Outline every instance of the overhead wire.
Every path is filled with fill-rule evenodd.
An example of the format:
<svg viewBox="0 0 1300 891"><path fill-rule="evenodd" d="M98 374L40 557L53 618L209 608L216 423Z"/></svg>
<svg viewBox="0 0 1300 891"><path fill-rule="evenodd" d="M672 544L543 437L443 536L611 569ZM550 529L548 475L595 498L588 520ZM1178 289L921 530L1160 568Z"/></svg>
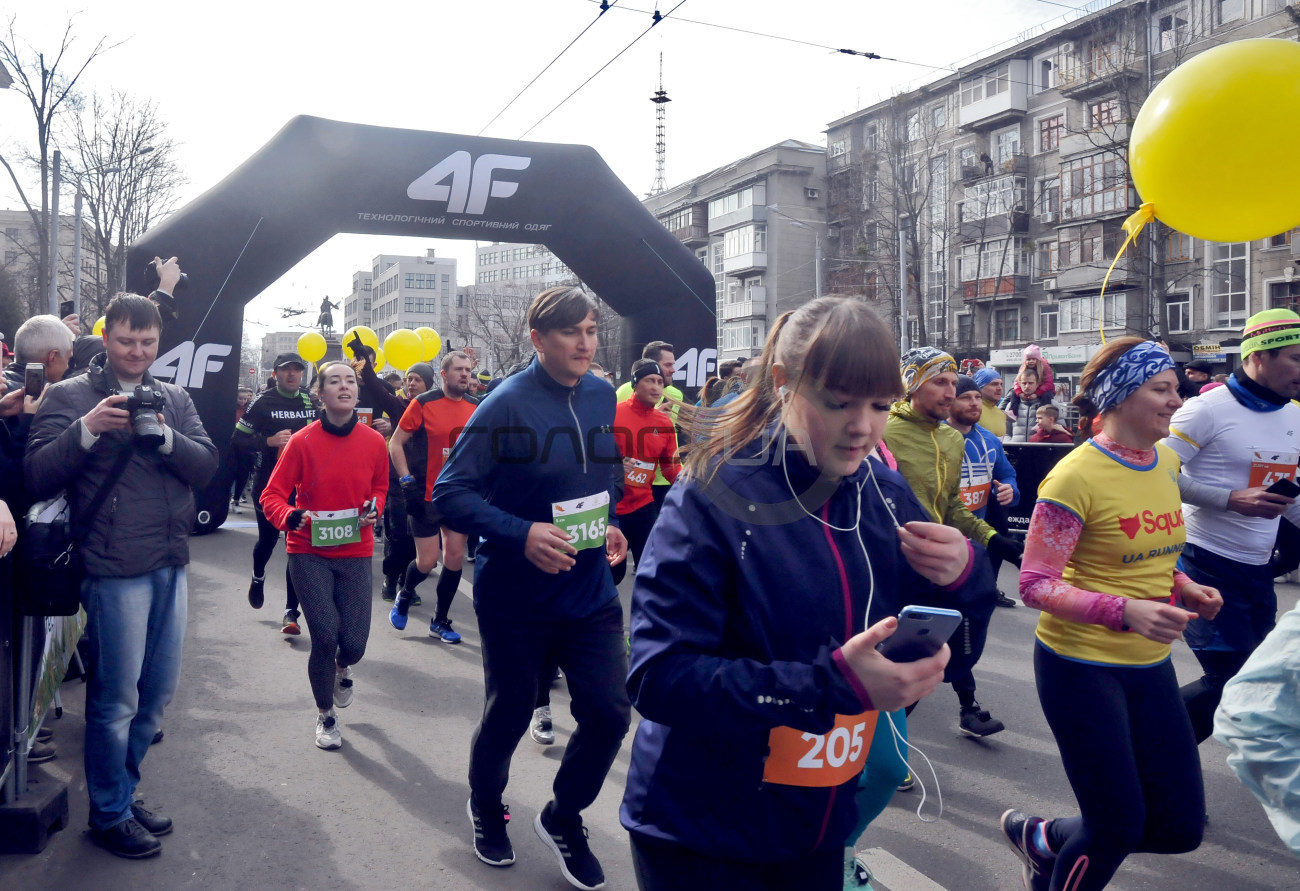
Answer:
<svg viewBox="0 0 1300 891"><path fill-rule="evenodd" d="M673 21L707 27L821 49L829 52L862 57L871 60L885 61L942 71L956 71L950 66L938 66L880 55L873 52L843 48L785 36L772 34L718 23L690 19L678 16ZM654 16L654 12L623 6L620 11ZM601 0L587 0L595 4Z"/></svg>
<svg viewBox="0 0 1300 891"><path fill-rule="evenodd" d="M653 13L653 19L651 25L640 34L563 99L517 138L521 140L525 137L571 99L575 95L631 48L661 21L669 17L688 0L680 0L668 13L660 14L657 9Z"/></svg>
<svg viewBox="0 0 1300 891"><path fill-rule="evenodd" d="M599 0L599 14L536 75L485 125L478 132L475 136L480 136L490 127L542 76L580 39L584 36L607 11L617 5L620 0Z"/></svg>

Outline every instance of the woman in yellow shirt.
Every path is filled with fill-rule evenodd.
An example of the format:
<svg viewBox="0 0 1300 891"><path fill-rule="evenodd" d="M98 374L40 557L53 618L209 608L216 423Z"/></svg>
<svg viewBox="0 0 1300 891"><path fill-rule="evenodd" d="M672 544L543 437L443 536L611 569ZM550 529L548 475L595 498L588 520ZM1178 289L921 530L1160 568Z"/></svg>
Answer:
<svg viewBox="0 0 1300 891"><path fill-rule="evenodd" d="M1011 809L1003 814L1000 827L1023 863L1022 878L1030 891L1083 891L1104 888L1129 852L1180 853L1198 848L1203 830L1204 795L1197 748L1170 659L1170 645L1195 615L1212 619L1223 602L1217 590L1196 584L1174 568L1185 541L1176 454L1159 442L1168 435L1170 418L1181 403L1173 360L1161 345L1133 337L1113 340L1092 358L1081 377L1080 408L1102 416L1102 431L1055 466L1041 486L1030 525L1020 580L1024 604L1041 610L1034 659L1039 698L1079 805L1080 816L1046 820Z"/></svg>

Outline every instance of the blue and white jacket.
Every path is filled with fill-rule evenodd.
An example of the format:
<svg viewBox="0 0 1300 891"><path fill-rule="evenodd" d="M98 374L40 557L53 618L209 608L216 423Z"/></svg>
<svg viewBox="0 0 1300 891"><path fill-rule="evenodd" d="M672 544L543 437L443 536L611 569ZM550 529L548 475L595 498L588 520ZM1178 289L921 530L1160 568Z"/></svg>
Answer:
<svg viewBox="0 0 1300 891"><path fill-rule="evenodd" d="M1007 458L1001 440L993 433L976 424L964 436L964 450L961 474L962 478L961 486L964 494L967 487L981 482L994 480L1012 487L1014 495L1007 507L1018 504L1020 495L1015 470ZM986 499L982 506L976 508L966 504L978 518L985 519L989 504Z"/></svg>
<svg viewBox="0 0 1300 891"><path fill-rule="evenodd" d="M553 576L540 570L524 556L524 545L533 522L552 523L552 505L604 492L609 493L608 525L618 525L614 509L622 494L623 468L612 431L615 414L615 393L608 383L588 373L572 388L559 383L534 359L525 370L508 378L481 403L453 448L431 494L434 507L452 529L485 537L476 565L474 591L475 608L497 611L512 618L573 619L590 615L617 597L603 545L578 551L573 568Z"/></svg>
<svg viewBox="0 0 1300 891"><path fill-rule="evenodd" d="M770 732L781 725L812 734L827 734L838 715L856 715L872 707L839 653L840 645L870 622L892 615L904 604L924 599L938 604L956 596L954 589L939 589L910 568L903 557L890 508L899 523L929 520L901 475L870 459L851 477L822 483L821 493L804 497L823 521L850 531L835 531L807 514L791 492L809 493L818 475L797 451L786 450L784 467L758 446L721 466L713 479L680 478L669 491L638 568L632 606L629 694L643 718L636 733L620 818L627 830L724 858L781 863L811 852L842 848L856 823L855 778L838 786L816 787L773 784L763 780ZM988 563L974 544L964 584L989 584Z"/></svg>

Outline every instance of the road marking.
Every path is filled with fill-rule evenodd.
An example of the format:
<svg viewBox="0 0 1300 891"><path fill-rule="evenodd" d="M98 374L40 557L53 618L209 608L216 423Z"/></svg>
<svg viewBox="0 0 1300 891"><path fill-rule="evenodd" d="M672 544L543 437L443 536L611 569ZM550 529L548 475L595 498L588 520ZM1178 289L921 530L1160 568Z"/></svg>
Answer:
<svg viewBox="0 0 1300 891"><path fill-rule="evenodd" d="M943 887L906 864L883 849L872 848L859 852L869 865L874 876L874 882L878 887L883 886L891 891L946 891Z"/></svg>

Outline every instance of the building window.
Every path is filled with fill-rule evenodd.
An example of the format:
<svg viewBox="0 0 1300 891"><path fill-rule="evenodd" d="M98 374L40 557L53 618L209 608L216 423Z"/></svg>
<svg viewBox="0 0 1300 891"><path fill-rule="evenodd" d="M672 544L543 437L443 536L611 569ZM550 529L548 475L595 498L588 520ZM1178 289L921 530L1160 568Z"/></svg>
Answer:
<svg viewBox="0 0 1300 891"><path fill-rule="evenodd" d="M1088 120L1090 129L1095 130L1105 126L1116 124L1120 122L1120 104L1117 97L1113 97L1088 104Z"/></svg>
<svg viewBox="0 0 1300 891"><path fill-rule="evenodd" d="M1157 34L1156 47L1158 52L1165 52L1186 44L1188 40L1188 7L1184 5L1157 14L1155 21L1155 30Z"/></svg>
<svg viewBox="0 0 1300 891"><path fill-rule="evenodd" d="M749 187L711 201L708 206L708 218L712 220L720 216L753 206L755 202L754 187Z"/></svg>
<svg viewBox="0 0 1300 891"><path fill-rule="evenodd" d="M1172 229L1168 229L1166 240L1166 260L1175 262L1192 260L1192 237Z"/></svg>
<svg viewBox="0 0 1300 891"><path fill-rule="evenodd" d="M1038 328L1037 337L1041 339L1056 339L1058 335L1059 308L1054 304L1040 304L1038 308Z"/></svg>
<svg viewBox="0 0 1300 891"><path fill-rule="evenodd" d="M1101 309L1097 295L1059 300L1059 331L1064 332L1079 332L1098 331L1101 321ZM1105 328L1126 328L1126 294L1123 292L1107 293L1104 298Z"/></svg>
<svg viewBox="0 0 1300 891"><path fill-rule="evenodd" d="M670 215L664 222L665 228L669 231L674 232L690 227L693 220L693 208L687 207L679 210Z"/></svg>
<svg viewBox="0 0 1300 891"><path fill-rule="evenodd" d="M961 148L958 153L958 164L959 168L977 168L976 152L974 147L968 145Z"/></svg>
<svg viewBox="0 0 1300 891"><path fill-rule="evenodd" d="M1003 130L994 134L994 144L996 151L996 162L1000 165L1008 165L1020 151L1020 134L1019 125Z"/></svg>
<svg viewBox="0 0 1300 891"><path fill-rule="evenodd" d="M1039 185L1037 212L1040 218L1046 222L1053 222L1060 214L1060 177L1051 177L1040 180Z"/></svg>
<svg viewBox="0 0 1300 891"><path fill-rule="evenodd" d="M1109 152L1104 152L1062 163L1062 215L1064 219L1076 219L1092 215L1126 210L1128 205L1126 167L1123 158Z"/></svg>
<svg viewBox="0 0 1300 891"><path fill-rule="evenodd" d="M1064 114L1059 114L1038 120L1039 134L1039 152L1055 151L1059 148L1060 137L1064 129Z"/></svg>
<svg viewBox="0 0 1300 891"><path fill-rule="evenodd" d="M1026 178L1019 176L1003 176L995 179L982 181L964 189L962 212L964 220L975 221L981 220L1015 211L1024 211L1026 199Z"/></svg>
<svg viewBox="0 0 1300 891"><path fill-rule="evenodd" d="M1288 230L1283 233L1273 236L1265 241L1265 248L1276 248L1285 247L1291 244L1292 231Z"/></svg>
<svg viewBox="0 0 1300 891"><path fill-rule="evenodd" d="M1121 231L1105 232L1101 223L1093 223L1088 225L1068 227L1058 230L1057 269L1063 269L1075 266L1095 265L1104 267L1109 265L1120 244Z"/></svg>
<svg viewBox="0 0 1300 891"><path fill-rule="evenodd" d="M879 180L874 174L864 179L863 185L862 204L864 209L868 209L874 206L878 200L879 192Z"/></svg>
<svg viewBox="0 0 1300 891"><path fill-rule="evenodd" d="M729 230L724 235L724 257L731 258L746 254L766 251L766 227L749 225Z"/></svg>
<svg viewBox="0 0 1300 891"><path fill-rule="evenodd" d="M1190 293L1185 292L1181 293L1171 293L1166 296L1166 304L1168 324L1168 332L1173 333L1189 332L1192 327Z"/></svg>
<svg viewBox="0 0 1300 891"><path fill-rule="evenodd" d="M1039 61L1038 66L1038 91L1043 92L1055 88L1057 84L1056 71L1057 67L1056 62L1053 58L1047 58Z"/></svg>
<svg viewBox="0 0 1300 891"><path fill-rule="evenodd" d="M916 346L922 345L921 341L920 324L919 320L915 318L909 318L908 325L909 341L911 345Z"/></svg>
<svg viewBox="0 0 1300 891"><path fill-rule="evenodd" d="M1215 327L1238 327L1245 324L1248 313L1247 262L1248 244L1244 242L1214 244L1212 252L1212 303Z"/></svg>
<svg viewBox="0 0 1300 891"><path fill-rule="evenodd" d="M869 122L864 125L864 146L866 151L874 152L877 150L878 130L878 125L874 122Z"/></svg>
<svg viewBox="0 0 1300 891"><path fill-rule="evenodd" d="M1057 271L1057 250L1055 241L1038 241L1034 264L1034 275L1038 278L1047 278L1055 275Z"/></svg>
<svg viewBox="0 0 1300 891"><path fill-rule="evenodd" d="M1277 308L1295 310L1300 303L1300 281L1284 282L1268 282L1268 308L1273 310Z"/></svg>
<svg viewBox="0 0 1300 891"><path fill-rule="evenodd" d="M5 251L5 266L11 266L17 263L18 259L18 253L15 251Z"/></svg>
<svg viewBox="0 0 1300 891"><path fill-rule="evenodd" d="M973 314L961 314L957 316L957 336L959 345L966 346L971 343L973 335Z"/></svg>
<svg viewBox="0 0 1300 891"><path fill-rule="evenodd" d="M941 278L927 289L927 324L931 338L942 337L946 331L947 304L943 279Z"/></svg>
<svg viewBox="0 0 1300 891"><path fill-rule="evenodd" d="M865 222L862 227L862 234L863 238L862 245L863 249L869 253L873 254L877 252L879 245L879 228L877 223L871 222Z"/></svg>
<svg viewBox="0 0 1300 891"><path fill-rule="evenodd" d="M828 158L836 158L848 153L848 139L838 139L830 143L828 150Z"/></svg>
<svg viewBox="0 0 1300 891"><path fill-rule="evenodd" d="M930 116L932 127L936 131L946 127L946 105L940 104L933 106L930 110Z"/></svg>
<svg viewBox="0 0 1300 891"><path fill-rule="evenodd" d="M994 310L994 321L995 339L999 342L1014 342L1020 340L1020 312L1018 308L1013 307Z"/></svg>
<svg viewBox="0 0 1300 891"><path fill-rule="evenodd" d="M906 116L906 137L908 142L913 142L921 139L920 112L913 111Z"/></svg>
<svg viewBox="0 0 1300 891"><path fill-rule="evenodd" d="M1024 250L1023 239L1016 238L989 241L978 244L968 244L962 246L960 278L964 283L979 279L986 280L1028 275L1030 262L1029 255Z"/></svg>
<svg viewBox="0 0 1300 891"><path fill-rule="evenodd" d="M964 107L1010 90L1010 84L1009 63L1003 65L961 82L959 93L961 106Z"/></svg>
<svg viewBox="0 0 1300 891"><path fill-rule="evenodd" d="M1221 25L1239 20L1244 17L1244 0L1216 0L1216 23Z"/></svg>

